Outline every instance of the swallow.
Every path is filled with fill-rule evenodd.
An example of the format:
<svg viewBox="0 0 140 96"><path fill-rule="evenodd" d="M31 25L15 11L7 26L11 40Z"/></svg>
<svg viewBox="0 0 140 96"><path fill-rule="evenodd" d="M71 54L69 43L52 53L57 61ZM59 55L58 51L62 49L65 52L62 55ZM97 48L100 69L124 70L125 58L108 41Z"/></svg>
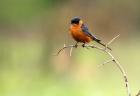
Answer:
<svg viewBox="0 0 140 96"><path fill-rule="evenodd" d="M76 42L75 47L79 46L77 44L80 42L84 44L82 45L84 48L85 44L86 44L92 41L95 41L105 47L106 47L106 45L100 42L102 41L96 37L90 32L89 32L88 28L83 22L81 19L82 18L76 17L72 18L71 20L70 33L72 37ZM107 47L110 51L112 49L108 47Z"/></svg>

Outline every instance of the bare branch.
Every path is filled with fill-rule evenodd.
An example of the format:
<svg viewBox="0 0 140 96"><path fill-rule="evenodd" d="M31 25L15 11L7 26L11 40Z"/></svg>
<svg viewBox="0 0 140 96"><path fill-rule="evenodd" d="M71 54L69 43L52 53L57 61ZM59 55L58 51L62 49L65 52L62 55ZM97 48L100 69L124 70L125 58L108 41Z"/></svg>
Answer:
<svg viewBox="0 0 140 96"><path fill-rule="evenodd" d="M139 91L136 95L136 96L140 96L140 89Z"/></svg>
<svg viewBox="0 0 140 96"><path fill-rule="evenodd" d="M116 39L120 36L120 34L116 36L105 45L109 45Z"/></svg>
<svg viewBox="0 0 140 96"><path fill-rule="evenodd" d="M75 47L75 45L73 45L65 46L65 43L64 46L64 47L59 50L56 55L59 55L64 49L69 48Z"/></svg>
<svg viewBox="0 0 140 96"><path fill-rule="evenodd" d="M110 45L114 40L120 36L121 35L118 35L116 36L107 43L105 48L102 48L97 46L91 45L87 45L87 44L83 47L90 48L94 48L102 51L109 55L109 57L110 57L112 58L102 64L103 65L112 61L113 61L116 66L118 67L121 72L123 76L126 88L127 92L127 95L130 96L131 96L130 88L128 82L127 76L125 71L121 64L120 64L116 58L112 55L110 51L107 50L108 45ZM61 49L60 49L57 54L58 56L60 52L67 48L71 48L70 52L70 56L71 56L72 50L73 48L77 48L77 46L80 46L82 45L76 45L76 46L74 45L68 45L70 46L65 46ZM139 96L140 95L140 91L138 94L138 95L135 96Z"/></svg>
<svg viewBox="0 0 140 96"><path fill-rule="evenodd" d="M121 64L117 61L119 60L116 60L112 54L110 52L106 51L105 52L111 57L112 57L114 64L116 64L117 68L118 67L122 74L124 78L125 84L125 88L126 86L128 96L131 96L130 88L128 82L127 76L125 71Z"/></svg>
<svg viewBox="0 0 140 96"><path fill-rule="evenodd" d="M72 48L71 46L70 53L70 57L72 54L73 46Z"/></svg>
<svg viewBox="0 0 140 96"><path fill-rule="evenodd" d="M112 58L108 60L99 65L99 67L101 67L110 62L114 60Z"/></svg>

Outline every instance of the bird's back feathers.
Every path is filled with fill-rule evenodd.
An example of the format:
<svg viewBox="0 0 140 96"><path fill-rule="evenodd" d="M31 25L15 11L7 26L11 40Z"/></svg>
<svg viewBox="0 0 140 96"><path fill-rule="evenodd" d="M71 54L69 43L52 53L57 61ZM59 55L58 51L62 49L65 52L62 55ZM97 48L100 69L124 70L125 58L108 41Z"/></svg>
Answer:
<svg viewBox="0 0 140 96"><path fill-rule="evenodd" d="M85 25L83 23L81 27L82 31L82 32L86 33L84 34L90 37L90 39L91 37L93 41L94 40L98 42L100 41L102 40L100 40L89 32L88 27Z"/></svg>

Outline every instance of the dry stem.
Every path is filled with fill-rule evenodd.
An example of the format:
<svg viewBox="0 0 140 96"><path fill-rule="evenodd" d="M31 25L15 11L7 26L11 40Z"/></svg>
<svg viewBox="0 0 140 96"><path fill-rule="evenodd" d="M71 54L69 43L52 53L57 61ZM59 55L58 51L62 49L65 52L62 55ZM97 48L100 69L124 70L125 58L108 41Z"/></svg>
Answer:
<svg viewBox="0 0 140 96"><path fill-rule="evenodd" d="M127 92L127 96L131 96L130 87L129 86L127 77L126 72L122 66L118 61L111 53L107 48L108 46L109 45L117 38L120 36L118 35L116 36L107 43L105 48L97 47L99 46L90 45L86 45L83 47L90 48L94 48L102 51L109 55L109 56L112 58L108 60L101 65L103 65L112 61L113 61L116 66L118 67L121 72L123 76L125 85ZM71 57L72 49L74 48L78 48L76 47L81 45L74 46L76 45L68 45L70 46L65 46L61 49L60 49L57 54L58 56L60 52L67 48L71 48L70 55ZM140 91L139 93L135 96L139 96L140 95Z"/></svg>
<svg viewBox="0 0 140 96"><path fill-rule="evenodd" d="M136 96L140 96L140 89L139 91L136 95Z"/></svg>

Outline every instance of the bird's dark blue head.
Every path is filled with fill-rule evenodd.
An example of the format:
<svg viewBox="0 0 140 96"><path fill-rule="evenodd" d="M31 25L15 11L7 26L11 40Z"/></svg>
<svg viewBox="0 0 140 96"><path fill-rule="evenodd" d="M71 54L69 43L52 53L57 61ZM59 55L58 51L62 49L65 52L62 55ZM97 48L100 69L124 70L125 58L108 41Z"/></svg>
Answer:
<svg viewBox="0 0 140 96"><path fill-rule="evenodd" d="M71 20L71 24L79 24L79 23L81 19L79 17L75 17Z"/></svg>

